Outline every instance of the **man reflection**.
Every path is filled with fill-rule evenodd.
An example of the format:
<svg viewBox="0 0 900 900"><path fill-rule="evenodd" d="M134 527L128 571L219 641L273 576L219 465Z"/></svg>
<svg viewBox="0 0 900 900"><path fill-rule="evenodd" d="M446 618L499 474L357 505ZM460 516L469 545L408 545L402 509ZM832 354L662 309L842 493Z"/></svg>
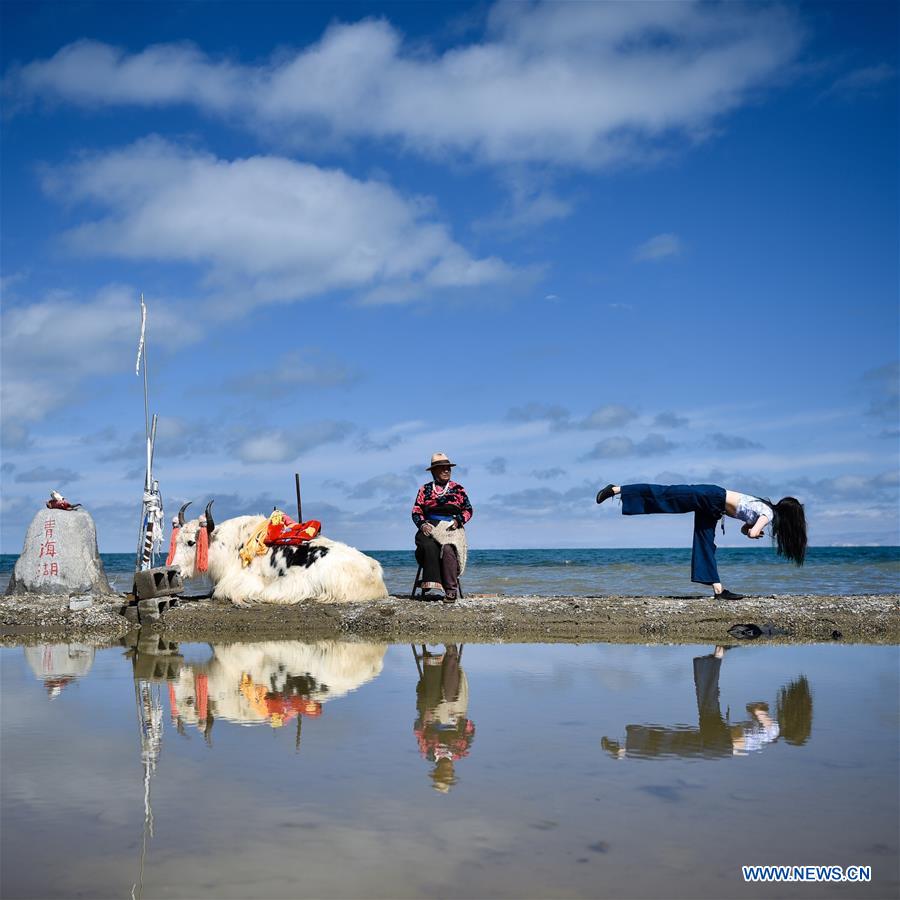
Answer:
<svg viewBox="0 0 900 900"><path fill-rule="evenodd" d="M445 644L443 652L430 651L423 644L419 654L413 645L414 656L420 677L416 687L418 716L413 727L421 755L435 764L430 774L434 789L446 794L457 780L454 769L455 761L468 755L475 731L474 724L466 716L469 697L467 677L461 667L463 645Z"/></svg>
<svg viewBox="0 0 900 900"><path fill-rule="evenodd" d="M691 757L717 758L748 755L782 738L789 744L803 745L811 734L812 718L812 698L807 679L802 675L779 690L774 719L766 702L752 702L745 707L749 718L745 722L731 723L721 715L719 697L719 674L727 647L717 646L714 653L693 659L694 679L699 718L698 727L685 726L627 725L625 744L602 737L601 746L614 757L650 757L672 755Z"/></svg>

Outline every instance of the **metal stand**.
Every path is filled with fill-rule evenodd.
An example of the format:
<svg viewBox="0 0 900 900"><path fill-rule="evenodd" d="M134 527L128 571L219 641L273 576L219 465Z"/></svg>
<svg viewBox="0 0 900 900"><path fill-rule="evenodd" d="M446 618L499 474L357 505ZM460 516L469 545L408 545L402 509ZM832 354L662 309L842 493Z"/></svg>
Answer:
<svg viewBox="0 0 900 900"><path fill-rule="evenodd" d="M416 574L411 592L409 596L409 600L422 600L424 597L424 592L422 576L423 572L423 567L419 564ZM458 581L458 598L463 600L464 596L461 581ZM419 596L415 596L418 590Z"/></svg>

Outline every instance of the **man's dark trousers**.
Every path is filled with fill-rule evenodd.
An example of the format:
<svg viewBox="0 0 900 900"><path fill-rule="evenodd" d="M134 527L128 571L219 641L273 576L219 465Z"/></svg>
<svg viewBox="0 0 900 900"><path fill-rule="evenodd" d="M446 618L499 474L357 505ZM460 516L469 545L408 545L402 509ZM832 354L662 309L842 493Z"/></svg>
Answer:
<svg viewBox="0 0 900 900"><path fill-rule="evenodd" d="M451 544L445 544L441 553L442 545L431 537L417 530L415 537L416 550L415 554L417 562L423 567L422 581L426 582L441 583L445 591L454 594L458 593L459 563L456 547Z"/></svg>
<svg viewBox="0 0 900 900"><path fill-rule="evenodd" d="M698 583L711 584L720 582L716 564L715 527L725 511L725 489L716 485L676 485L632 484L621 486L622 515L694 513L694 526L691 568L691 580Z"/></svg>

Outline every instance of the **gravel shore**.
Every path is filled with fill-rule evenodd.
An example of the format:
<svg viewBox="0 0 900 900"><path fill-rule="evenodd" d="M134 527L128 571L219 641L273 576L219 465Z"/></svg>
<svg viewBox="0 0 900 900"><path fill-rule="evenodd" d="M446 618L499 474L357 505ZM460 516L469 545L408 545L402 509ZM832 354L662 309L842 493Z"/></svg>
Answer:
<svg viewBox="0 0 900 900"><path fill-rule="evenodd" d="M705 596L508 597L473 595L450 605L392 597L378 602L332 605L305 603L292 606L258 605L243 608L212 600L183 600L147 626L173 640L221 642L284 639L356 638L389 642L454 641L481 642L679 642L720 643L734 639L728 630L738 624L758 626L762 632L758 640L786 642L838 641L887 644L900 644L900 594L833 596L820 595L751 597L739 601L717 602ZM112 644L137 626L122 615L124 598L98 599L86 609L70 610L66 599L30 595L0 597L0 642L5 645L73 640Z"/></svg>

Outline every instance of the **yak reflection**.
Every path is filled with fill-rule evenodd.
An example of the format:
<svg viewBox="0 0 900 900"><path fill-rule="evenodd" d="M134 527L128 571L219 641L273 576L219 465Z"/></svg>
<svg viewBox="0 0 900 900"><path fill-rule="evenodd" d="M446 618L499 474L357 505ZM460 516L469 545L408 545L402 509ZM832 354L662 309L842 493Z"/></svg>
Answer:
<svg viewBox="0 0 900 900"><path fill-rule="evenodd" d="M370 643L276 641L211 645L209 658L201 662L185 663L176 645L153 639L143 640L131 652L136 679L167 682L171 724L183 735L190 729L197 729L210 742L214 722L221 720L244 726L265 724L278 729L293 720L299 719L320 717L328 701L341 697L377 677L381 671L387 645Z"/></svg>
<svg viewBox="0 0 900 900"><path fill-rule="evenodd" d="M697 727L682 725L669 726L636 724L627 726L624 743L603 737L600 745L615 758L626 756L644 758L664 756L719 758L747 755L779 740L796 745L803 745L811 735L813 710L812 697L807 679L802 675L780 689L776 698L774 714L767 702L756 701L746 704L747 719L733 723L721 713L719 695L719 676L726 648L718 646L713 653L693 659L694 678L699 720Z"/></svg>
<svg viewBox="0 0 900 900"><path fill-rule="evenodd" d="M299 751L302 718L322 715L324 704L362 686L381 673L386 644L321 641L310 644L293 641L239 643L209 647L212 653L204 662L186 663L177 644L145 629L140 630L127 653L132 659L144 778L144 816L138 877L131 890L134 900L142 896L148 842L155 834L150 790L162 747L164 722L161 686L167 685L171 725L184 736L190 727L200 731L210 746L213 724L219 719L242 725L266 724L278 729L292 719L296 720L295 748Z"/></svg>
<svg viewBox="0 0 900 900"><path fill-rule="evenodd" d="M418 714L413 728L421 755L435 765L430 774L434 789L446 794L457 781L454 765L456 760L468 755L475 731L474 724L467 717L469 697L468 680L461 666L463 645L445 644L443 652L429 650L423 644L419 653L413 645L413 652L419 677L416 689Z"/></svg>
<svg viewBox="0 0 900 900"><path fill-rule="evenodd" d="M309 644L293 641L273 641L213 646L211 657L204 663L182 667L178 677L169 684L170 709L173 723L179 728L195 727L208 737L215 718L246 726L264 724L277 729L293 720L297 721L299 739L300 719L322 716L324 704L360 687L380 675L386 644L321 641Z"/></svg>

